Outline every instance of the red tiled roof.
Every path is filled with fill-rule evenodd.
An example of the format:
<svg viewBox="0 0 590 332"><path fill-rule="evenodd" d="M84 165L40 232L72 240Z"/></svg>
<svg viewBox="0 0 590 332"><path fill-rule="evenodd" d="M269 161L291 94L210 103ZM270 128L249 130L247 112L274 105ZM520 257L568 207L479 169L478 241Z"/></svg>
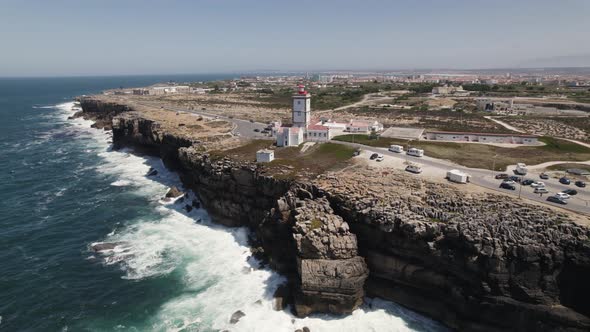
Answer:
<svg viewBox="0 0 590 332"><path fill-rule="evenodd" d="M321 125L308 125L307 129L310 130L328 130L329 128L329 127Z"/></svg>

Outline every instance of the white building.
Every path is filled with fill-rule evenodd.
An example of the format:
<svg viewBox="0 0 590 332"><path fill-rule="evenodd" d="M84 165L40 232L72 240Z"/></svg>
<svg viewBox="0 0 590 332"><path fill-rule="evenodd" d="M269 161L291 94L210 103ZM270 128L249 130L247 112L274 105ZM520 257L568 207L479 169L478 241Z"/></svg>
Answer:
<svg viewBox="0 0 590 332"><path fill-rule="evenodd" d="M274 160L274 152L273 150L265 149L261 149L263 150L258 150L256 154L256 161L259 162L270 162Z"/></svg>
<svg viewBox="0 0 590 332"><path fill-rule="evenodd" d="M288 146L297 146L304 142L304 128L296 127L290 127L284 126L279 128L278 129L276 135L277 140L276 141L277 146L281 147Z"/></svg>
<svg viewBox="0 0 590 332"><path fill-rule="evenodd" d="M350 132L357 133L368 133L372 131L374 131L379 132L383 130L383 125L380 123L376 121L371 122L367 121L350 120L350 121L346 126L346 130Z"/></svg>
<svg viewBox="0 0 590 332"><path fill-rule="evenodd" d="M292 114L292 122L294 127L299 127L306 128L310 124L311 116L311 94L306 91L304 85L299 85L299 89L297 94L293 95Z"/></svg>
<svg viewBox="0 0 590 332"><path fill-rule="evenodd" d="M190 92L190 87L188 86L183 86L177 85L179 86L158 86L150 87L149 92L150 95L162 95L169 94L186 93Z"/></svg>
<svg viewBox="0 0 590 332"><path fill-rule="evenodd" d="M330 127L321 125L309 125L307 128L307 141L323 142L331 140L332 136L332 131Z"/></svg>
<svg viewBox="0 0 590 332"><path fill-rule="evenodd" d="M452 141L457 142L467 142L490 143L515 144L521 144L534 145L538 144L538 136L519 134L518 135L512 134L480 133L462 132L453 132L433 131L424 133L422 138L426 140Z"/></svg>

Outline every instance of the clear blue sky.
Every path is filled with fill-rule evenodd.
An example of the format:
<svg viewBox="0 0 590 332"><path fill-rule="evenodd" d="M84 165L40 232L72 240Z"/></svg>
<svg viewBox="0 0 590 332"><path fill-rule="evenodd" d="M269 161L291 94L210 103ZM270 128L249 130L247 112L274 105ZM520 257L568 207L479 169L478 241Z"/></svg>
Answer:
<svg viewBox="0 0 590 332"><path fill-rule="evenodd" d="M425 0L302 1L214 0L206 1L154 0L0 0L0 76L47 76L56 75L190 73L264 70L268 69L291 70L451 68L480 68L509 67L558 62L563 65L576 64L590 58L590 0Z"/></svg>

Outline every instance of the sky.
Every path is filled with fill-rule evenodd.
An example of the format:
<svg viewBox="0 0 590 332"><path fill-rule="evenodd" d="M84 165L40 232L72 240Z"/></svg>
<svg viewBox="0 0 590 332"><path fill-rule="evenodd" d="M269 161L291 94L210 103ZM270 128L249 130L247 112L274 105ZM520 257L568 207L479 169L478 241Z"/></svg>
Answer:
<svg viewBox="0 0 590 332"><path fill-rule="evenodd" d="M281 0L207 0L203 1L159 0L0 0L0 76L54 76L199 73L263 71L392 70L440 68L454 69L501 68L540 66L590 66L590 1L586 0L346 0L285 1Z"/></svg>

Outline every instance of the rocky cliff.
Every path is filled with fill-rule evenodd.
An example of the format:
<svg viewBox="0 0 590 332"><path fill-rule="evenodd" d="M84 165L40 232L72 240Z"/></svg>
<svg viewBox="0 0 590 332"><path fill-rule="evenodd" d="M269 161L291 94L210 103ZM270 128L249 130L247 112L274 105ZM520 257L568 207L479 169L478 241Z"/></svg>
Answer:
<svg viewBox="0 0 590 332"><path fill-rule="evenodd" d="M353 170L335 177L327 176L305 183L280 180L265 174L257 164L211 157L200 143L167 134L167 129L135 112L120 114L117 107L104 110L105 114L118 114L112 120L115 145L139 145L161 155L166 164L178 170L185 185L197 193L215 221L230 226L249 226L253 231L252 246L271 266L289 277L290 298L297 315L304 316L314 312L349 313L361 303L365 292L369 295L389 299L436 318L456 329L476 331L504 330L527 331L590 331L590 286L586 281L590 275L590 230L571 222L564 216L544 208L506 200L494 195L469 195L444 185L407 181L394 171L384 176L355 179L364 173ZM95 117L96 107L82 99L83 110ZM347 186L346 178L353 179L354 186Z"/></svg>

